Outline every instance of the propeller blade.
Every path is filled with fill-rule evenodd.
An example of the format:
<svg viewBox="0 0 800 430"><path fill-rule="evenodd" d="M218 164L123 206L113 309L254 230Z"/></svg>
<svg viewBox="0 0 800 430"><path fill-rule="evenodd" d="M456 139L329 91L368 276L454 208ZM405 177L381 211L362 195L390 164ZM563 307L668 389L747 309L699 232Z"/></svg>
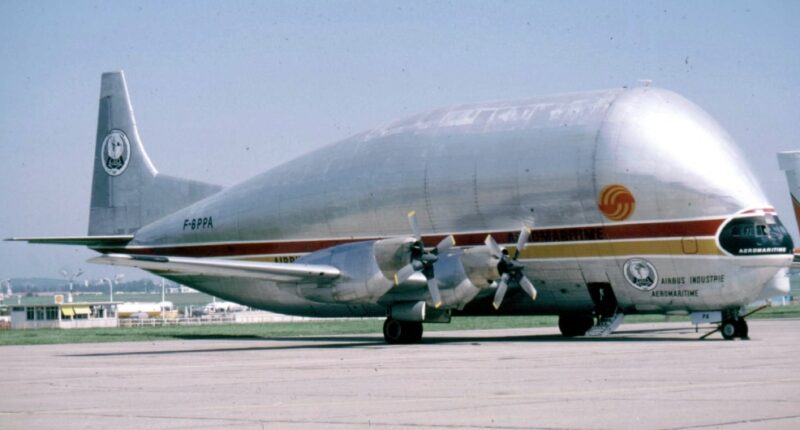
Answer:
<svg viewBox="0 0 800 430"><path fill-rule="evenodd" d="M436 247L438 255L445 252L454 246L455 246L455 240L453 236L449 235L439 242Z"/></svg>
<svg viewBox="0 0 800 430"><path fill-rule="evenodd" d="M417 241L421 241L421 236L420 232L416 218L416 211L412 211L408 213L408 219L411 230L413 234L413 235Z"/></svg>
<svg viewBox="0 0 800 430"><path fill-rule="evenodd" d="M530 296L532 300L536 300L537 296L537 291L533 285L528 279L528 278L523 275L519 282L522 289Z"/></svg>
<svg viewBox="0 0 800 430"><path fill-rule="evenodd" d="M417 271L413 266L413 264L407 264L400 269L395 275L394 279L395 283L395 286L399 285L403 283Z"/></svg>
<svg viewBox="0 0 800 430"><path fill-rule="evenodd" d="M502 248L499 246L491 235L487 235L484 243L489 249L493 256L497 258L501 258L503 254L502 252Z"/></svg>
<svg viewBox="0 0 800 430"><path fill-rule="evenodd" d="M435 278L429 278L427 282L428 289L431 296L432 304L433 302L434 307L438 309L442 304L442 300L440 292L438 287L438 283Z"/></svg>
<svg viewBox="0 0 800 430"><path fill-rule="evenodd" d="M513 259L516 260L520 253L524 249L527 244L531 231L527 227L523 227L520 233L515 252Z"/></svg>
<svg viewBox="0 0 800 430"><path fill-rule="evenodd" d="M499 308L503 300L508 287L506 280L506 276L504 275L499 282L496 293L494 298L493 305L496 310Z"/></svg>

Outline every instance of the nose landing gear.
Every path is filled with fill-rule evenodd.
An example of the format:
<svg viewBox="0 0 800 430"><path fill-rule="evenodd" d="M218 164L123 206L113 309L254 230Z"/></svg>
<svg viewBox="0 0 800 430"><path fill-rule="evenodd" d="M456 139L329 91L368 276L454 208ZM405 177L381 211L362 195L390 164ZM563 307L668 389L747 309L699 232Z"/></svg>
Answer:
<svg viewBox="0 0 800 430"><path fill-rule="evenodd" d="M706 338L712 334L719 331L725 340L732 340L739 338L745 340L749 340L749 329L746 320L747 317L770 306L768 304L755 309L744 315L740 316L738 310L730 310L726 312L723 312L723 319L716 329L700 337L701 340Z"/></svg>
<svg viewBox="0 0 800 430"><path fill-rule="evenodd" d="M749 339L748 334L749 329L747 323L744 319L729 319L721 322L719 329L724 339L728 340L732 340L736 338Z"/></svg>

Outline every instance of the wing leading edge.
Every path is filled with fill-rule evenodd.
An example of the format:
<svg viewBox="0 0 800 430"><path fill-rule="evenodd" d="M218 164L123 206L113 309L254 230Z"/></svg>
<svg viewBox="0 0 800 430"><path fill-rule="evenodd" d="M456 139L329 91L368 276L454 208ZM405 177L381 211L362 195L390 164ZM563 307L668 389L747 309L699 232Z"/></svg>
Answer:
<svg viewBox="0 0 800 430"><path fill-rule="evenodd" d="M340 270L332 266L289 263L277 263L242 261L213 258L199 258L131 255L127 254L107 254L87 260L91 263L133 267L163 273L175 273L183 275L197 275L250 278L281 282L327 282L338 278L341 274Z"/></svg>

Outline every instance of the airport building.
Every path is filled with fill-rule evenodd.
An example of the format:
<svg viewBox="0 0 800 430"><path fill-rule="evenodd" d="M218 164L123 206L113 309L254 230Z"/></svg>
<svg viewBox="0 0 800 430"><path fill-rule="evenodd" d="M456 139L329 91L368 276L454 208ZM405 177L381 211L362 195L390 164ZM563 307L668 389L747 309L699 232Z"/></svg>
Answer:
<svg viewBox="0 0 800 430"><path fill-rule="evenodd" d="M11 329L63 328L61 329L80 328L117 327L118 321L116 310L117 302L102 302L100 303L61 303L14 305L10 306L10 317Z"/></svg>

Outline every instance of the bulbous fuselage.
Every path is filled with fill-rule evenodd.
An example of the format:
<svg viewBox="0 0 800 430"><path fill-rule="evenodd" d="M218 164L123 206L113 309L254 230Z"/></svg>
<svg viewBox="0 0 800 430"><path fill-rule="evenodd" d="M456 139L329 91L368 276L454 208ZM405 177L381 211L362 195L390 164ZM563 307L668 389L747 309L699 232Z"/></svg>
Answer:
<svg viewBox="0 0 800 430"><path fill-rule="evenodd" d="M478 246L487 233L508 245L523 224L535 229L520 259L540 293L537 301L511 291L501 313L562 313L593 308L587 285L610 285L622 310L629 312L665 312L731 308L750 303L776 272L790 263L792 246L740 152L728 135L701 109L673 92L651 86L460 106L422 114L348 138L284 164L141 228L126 252L289 261L345 242L408 235L407 212L416 210L423 237L455 234L458 247ZM313 315L380 315L384 309L373 299L357 306L318 302L292 292L292 287L270 284L243 297L233 282L183 277L180 281L228 299L283 312ZM736 255L720 245L719 232L740 217L750 217L780 237L747 255ZM466 312L485 313L488 294L478 294Z"/></svg>

